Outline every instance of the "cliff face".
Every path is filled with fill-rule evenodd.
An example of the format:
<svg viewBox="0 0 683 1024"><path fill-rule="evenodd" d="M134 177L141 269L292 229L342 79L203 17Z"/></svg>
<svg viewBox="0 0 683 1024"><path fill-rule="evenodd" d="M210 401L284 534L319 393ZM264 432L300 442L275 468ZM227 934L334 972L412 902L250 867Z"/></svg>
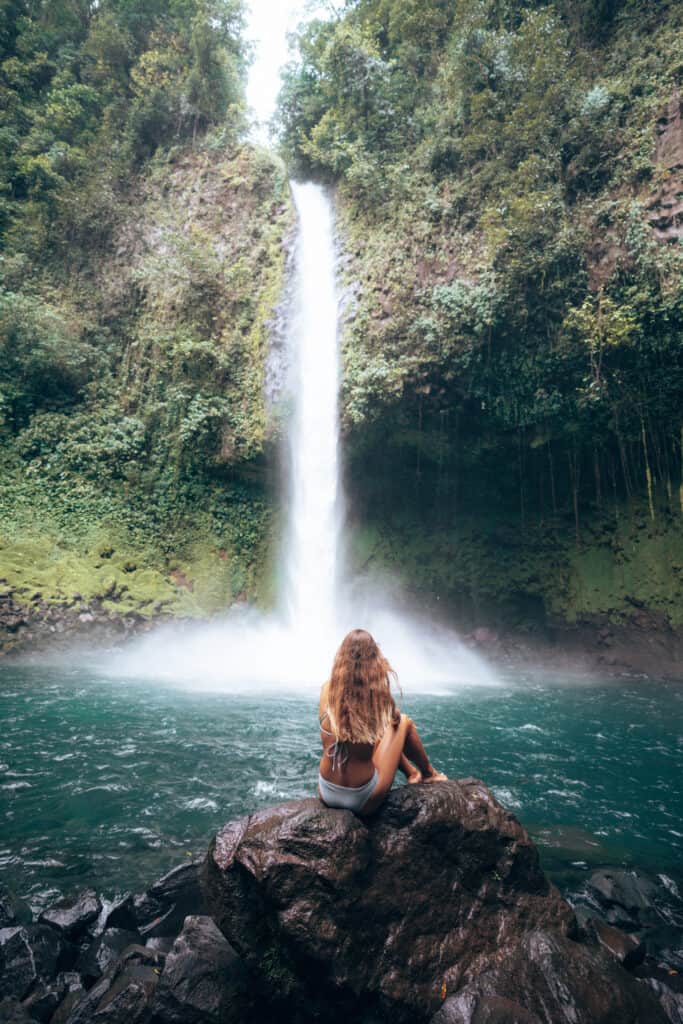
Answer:
<svg viewBox="0 0 683 1024"><path fill-rule="evenodd" d="M0 651L29 638L32 628L50 635L101 621L131 628L156 614L207 614L243 597L264 598L271 496L264 467L268 436L264 382L269 326L282 289L285 237L292 227L286 173L277 158L247 143L244 85L247 62L242 4L229 2L214 10L198 0L151 5L143 0L76 7L68 2L40 6L17 0L0 19L0 89L2 96L0 193Z"/></svg>
<svg viewBox="0 0 683 1024"><path fill-rule="evenodd" d="M48 399L4 436L0 493L0 610L6 649L34 636L123 620L126 629L159 614L203 615L228 606L236 599L267 597L271 493L263 456L268 443L264 377L271 322L281 294L285 259L284 240L292 224L286 175L280 162L264 151L227 142L217 132L190 146L159 154L113 201L115 226L106 244L72 251L68 268L48 263L35 281L12 293L4 308L7 332L27 309L54 330L67 332L63 346L87 345L86 365L75 396L66 403Z"/></svg>
<svg viewBox="0 0 683 1024"><path fill-rule="evenodd" d="M301 35L299 65L290 72L283 110L285 144L293 159L337 181L347 287L352 297L345 328L343 400L348 483L356 528L356 562L402 577L421 602L435 596L469 623L494 622L516 629L562 629L583 623L594 631L635 627L644 612L662 637L681 632L681 417L683 369L680 70L677 56L683 36L680 5L619 2L610 5L491 3L426 4L419 26L405 1L359 4L334 26L320 24ZM353 89L348 65L363 69L363 88Z"/></svg>

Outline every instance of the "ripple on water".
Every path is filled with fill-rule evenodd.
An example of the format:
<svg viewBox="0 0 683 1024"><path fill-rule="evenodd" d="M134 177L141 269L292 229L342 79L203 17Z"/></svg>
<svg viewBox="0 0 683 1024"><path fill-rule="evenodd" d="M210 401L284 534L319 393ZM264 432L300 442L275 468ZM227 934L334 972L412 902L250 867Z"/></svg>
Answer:
<svg viewBox="0 0 683 1024"><path fill-rule="evenodd" d="M215 800L203 797L197 797L183 801L183 807L188 810L199 810L218 811L218 804Z"/></svg>
<svg viewBox="0 0 683 1024"><path fill-rule="evenodd" d="M504 787L497 786L493 788L494 796L507 808L518 808L522 806L522 801L514 793L511 789Z"/></svg>

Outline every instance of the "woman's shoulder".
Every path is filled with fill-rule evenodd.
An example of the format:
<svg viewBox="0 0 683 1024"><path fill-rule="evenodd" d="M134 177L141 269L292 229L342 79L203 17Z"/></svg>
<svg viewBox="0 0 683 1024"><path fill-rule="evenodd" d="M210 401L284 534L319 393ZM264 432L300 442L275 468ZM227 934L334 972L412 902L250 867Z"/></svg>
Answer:
<svg viewBox="0 0 683 1024"><path fill-rule="evenodd" d="M327 709L327 698L329 686L329 679L321 687L319 703L319 715L321 718L323 714Z"/></svg>

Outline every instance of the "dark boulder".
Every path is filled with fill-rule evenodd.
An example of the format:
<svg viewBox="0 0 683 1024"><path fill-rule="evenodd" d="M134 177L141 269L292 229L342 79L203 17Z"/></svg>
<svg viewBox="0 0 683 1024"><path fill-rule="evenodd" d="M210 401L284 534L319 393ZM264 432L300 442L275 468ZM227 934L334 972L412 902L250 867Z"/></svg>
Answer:
<svg viewBox="0 0 683 1024"><path fill-rule="evenodd" d="M20 1002L12 998L4 998L0 1000L0 1024L32 1024L32 1018Z"/></svg>
<svg viewBox="0 0 683 1024"><path fill-rule="evenodd" d="M654 979L648 979L647 983L658 998L671 1024L683 1024L683 993L674 991L670 987L663 983Z"/></svg>
<svg viewBox="0 0 683 1024"><path fill-rule="evenodd" d="M0 930L0 997L10 997L21 1000L27 995L36 982L52 980L60 969L68 967L72 958L72 947L57 933L48 927L40 924L26 927L17 926Z"/></svg>
<svg viewBox="0 0 683 1024"><path fill-rule="evenodd" d="M163 962L157 954L137 944L127 948L122 955L93 986L89 991L76 1002L70 1001L67 1014L63 1014L61 1005L51 1024L92 1024L106 1021L110 1024L146 1024L150 1020L152 1000L161 972Z"/></svg>
<svg viewBox="0 0 683 1024"><path fill-rule="evenodd" d="M574 934L574 913L541 871L537 850L520 824L477 779L396 788L374 818L366 822L350 812L329 809L313 798L269 808L224 826L211 845L206 867L206 887L210 911L221 930L249 966L269 976L280 991L297 1000L312 1001L337 1019L378 1005L397 1019L426 1019L441 1006L443 990L454 990L488 968L532 930L545 929Z"/></svg>
<svg viewBox="0 0 683 1024"><path fill-rule="evenodd" d="M25 996L36 979L36 972L30 945L29 935L26 929L19 926L0 929L0 998L20 1000Z"/></svg>
<svg viewBox="0 0 683 1024"><path fill-rule="evenodd" d="M108 1022L108 1024L146 1024L151 1018L151 1000L158 981L158 978L153 969L146 967L137 967L122 972L113 983L98 1004L89 1020L93 1022Z"/></svg>
<svg viewBox="0 0 683 1024"><path fill-rule="evenodd" d="M113 902L106 907L103 919L103 930L114 928L123 929L129 931L136 931L138 923L135 908L133 896L130 894L126 894Z"/></svg>
<svg viewBox="0 0 683 1024"><path fill-rule="evenodd" d="M593 872L586 883L587 895L594 904L601 909L609 924L622 928L638 929L647 925L653 926L666 920L666 913L664 909L673 899L672 893L662 885L639 870L615 869L603 869Z"/></svg>
<svg viewBox="0 0 683 1024"><path fill-rule="evenodd" d="M83 979L84 984L87 989L103 975L111 964L116 961L123 951L129 946L140 942L140 934L136 931L131 931L119 928L108 928L82 952L76 964L76 969Z"/></svg>
<svg viewBox="0 0 683 1024"><path fill-rule="evenodd" d="M153 1008L154 1020L161 1024L241 1024L250 1003L250 986L245 967L210 917L189 916L167 959L155 996Z"/></svg>
<svg viewBox="0 0 683 1024"><path fill-rule="evenodd" d="M65 899L59 901L39 915L39 921L59 931L70 940L78 939L99 916L103 905L94 890L86 890L79 895L76 901Z"/></svg>
<svg viewBox="0 0 683 1024"><path fill-rule="evenodd" d="M635 967L644 960L645 950L643 945L635 936L609 925L597 918L593 918L590 922L592 932L598 943L610 953L628 969Z"/></svg>
<svg viewBox="0 0 683 1024"><path fill-rule="evenodd" d="M0 883L0 928L9 927L17 925L27 925L32 923L33 917L31 909L26 901L18 897L4 885Z"/></svg>
<svg viewBox="0 0 683 1024"><path fill-rule="evenodd" d="M0 883L0 930L18 924L16 912L12 898L9 892L5 886Z"/></svg>
<svg viewBox="0 0 683 1024"><path fill-rule="evenodd" d="M487 1024L543 1024L542 1020L515 1001L497 995L478 995L473 992L467 991L460 996L448 998L441 1009L432 1019L431 1024Z"/></svg>
<svg viewBox="0 0 683 1024"><path fill-rule="evenodd" d="M683 928L672 925L664 924L645 930L642 936L642 945L646 954L658 962L674 971L683 972Z"/></svg>
<svg viewBox="0 0 683 1024"><path fill-rule="evenodd" d="M58 1007L62 1004L68 992L82 993L83 989L79 975L74 972L62 972L52 981L39 980L33 987L28 995L23 1001L23 1005L33 1019L43 1022L50 1021Z"/></svg>
<svg viewBox="0 0 683 1024"><path fill-rule="evenodd" d="M207 911L200 881L201 862L192 862L176 867L156 882L141 896L135 898L135 915L137 926L143 938L166 936L177 936L182 928L185 917L191 915L204 915Z"/></svg>
<svg viewBox="0 0 683 1024"><path fill-rule="evenodd" d="M558 933L535 931L526 935L514 949L501 952L492 958L493 967L471 979L467 985L448 998L432 1019L431 1024L574 1024L668 1024L668 1018L655 994L647 986L629 975L606 951L583 946Z"/></svg>
<svg viewBox="0 0 683 1024"><path fill-rule="evenodd" d="M83 986L79 988L70 988L49 1020L49 1024L66 1024L73 1011L83 998Z"/></svg>
<svg viewBox="0 0 683 1024"><path fill-rule="evenodd" d="M77 948L63 936L48 926L39 923L27 927L27 931L37 977L44 979L53 979L58 972L72 969L77 953Z"/></svg>

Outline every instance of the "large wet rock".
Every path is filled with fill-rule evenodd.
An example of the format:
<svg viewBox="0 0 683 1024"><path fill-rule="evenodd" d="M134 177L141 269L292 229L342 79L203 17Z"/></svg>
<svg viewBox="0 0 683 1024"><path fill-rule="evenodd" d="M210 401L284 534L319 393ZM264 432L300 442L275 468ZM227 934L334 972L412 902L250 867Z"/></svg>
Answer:
<svg viewBox="0 0 683 1024"><path fill-rule="evenodd" d="M644 958L646 950L637 937L607 924L599 919L595 918L590 921L590 928L599 944L622 964L629 969L641 963Z"/></svg>
<svg viewBox="0 0 683 1024"><path fill-rule="evenodd" d="M657 997L671 1024L683 1024L683 993L674 991L668 986L661 982L651 978L646 981Z"/></svg>
<svg viewBox="0 0 683 1024"><path fill-rule="evenodd" d="M493 957L491 968L473 979L455 994L447 997L442 1007L432 1019L431 1024L618 1024L668 1024L668 1018L656 994L646 985L627 974L606 951L583 946L557 933L535 931L526 935L514 949L500 952Z"/></svg>
<svg viewBox="0 0 683 1024"><path fill-rule="evenodd" d="M169 954L155 995L153 1014L156 1024L242 1024L250 1002L250 984L244 965L210 917L190 916L186 920L182 931Z"/></svg>
<svg viewBox="0 0 683 1024"><path fill-rule="evenodd" d="M102 923L102 931L111 928L124 929L130 931L137 930L137 918L135 910L133 895L128 893L107 905L100 919Z"/></svg>
<svg viewBox="0 0 683 1024"><path fill-rule="evenodd" d="M32 1019L28 1012L22 1004L16 1000L11 998L0 999L0 1024L32 1024Z"/></svg>
<svg viewBox="0 0 683 1024"><path fill-rule="evenodd" d="M59 973L56 978L50 981L40 980L34 985L29 994L23 1001L23 1005L34 1020L45 1022L51 1021L53 1015L69 993L82 993L83 987L79 976L76 972Z"/></svg>
<svg viewBox="0 0 683 1024"><path fill-rule="evenodd" d="M138 945L131 945L86 994L75 999L71 993L67 998L65 1007L60 1006L50 1024L98 1024L103 1021L109 1024L146 1024L150 1020L152 1003L163 965L163 959L153 951Z"/></svg>
<svg viewBox="0 0 683 1024"><path fill-rule="evenodd" d="M6 928L17 924L17 916L10 892L4 885L0 884L0 928Z"/></svg>
<svg viewBox="0 0 683 1024"><path fill-rule="evenodd" d="M0 997L14 998L20 1000L27 996L38 982L52 980L59 970L70 967L74 952L73 948L59 933L44 925L38 924L25 927L16 926L0 930Z"/></svg>
<svg viewBox="0 0 683 1024"><path fill-rule="evenodd" d="M601 869L592 874L586 884L587 894L600 909L609 923L618 927L637 928L647 923L655 923L661 921L661 916L656 905L658 894L658 888L654 881L643 873L635 870L617 869Z"/></svg>
<svg viewBox="0 0 683 1024"><path fill-rule="evenodd" d="M84 890L76 900L62 899L40 914L39 921L52 927L59 931L66 937L73 940L79 938L98 918L102 909L102 903L94 890Z"/></svg>
<svg viewBox="0 0 683 1024"><path fill-rule="evenodd" d="M512 951L529 932L543 930L564 936L575 931L574 913L541 871L537 852L521 825L477 779L395 789L372 822L364 821L350 812L327 809L316 799L281 804L230 823L219 832L211 846L206 867L207 896L212 917L246 963L270 977L277 989L301 1003L316 1004L337 1019L377 1005L392 1011L393 1019L428 1019L441 1005L445 993L468 983Z"/></svg>
<svg viewBox="0 0 683 1024"><path fill-rule="evenodd" d="M36 978L36 972L27 930L19 926L0 929L0 998L20 1000L29 990Z"/></svg>
<svg viewBox="0 0 683 1024"><path fill-rule="evenodd" d="M156 882L142 895L135 899L134 910L136 923L142 937L146 939L163 936L177 936L181 930L186 916L206 914L204 896L200 883L200 873L201 863L193 861L174 868Z"/></svg>
<svg viewBox="0 0 683 1024"><path fill-rule="evenodd" d="M81 953L76 964L76 969L83 980L85 987L88 988L104 974L111 964L115 962L127 947L140 943L140 936L138 932L119 928L108 928L98 937Z"/></svg>
<svg viewBox="0 0 683 1024"><path fill-rule="evenodd" d="M638 869L604 868L592 873L576 896L598 911L612 925L638 930L668 924L683 928L683 902L674 881L663 874L653 877Z"/></svg>
<svg viewBox="0 0 683 1024"><path fill-rule="evenodd" d="M672 971L679 973L683 973L683 928L671 925L663 925L652 929L648 929L643 933L642 944L645 952L648 956L665 965Z"/></svg>

